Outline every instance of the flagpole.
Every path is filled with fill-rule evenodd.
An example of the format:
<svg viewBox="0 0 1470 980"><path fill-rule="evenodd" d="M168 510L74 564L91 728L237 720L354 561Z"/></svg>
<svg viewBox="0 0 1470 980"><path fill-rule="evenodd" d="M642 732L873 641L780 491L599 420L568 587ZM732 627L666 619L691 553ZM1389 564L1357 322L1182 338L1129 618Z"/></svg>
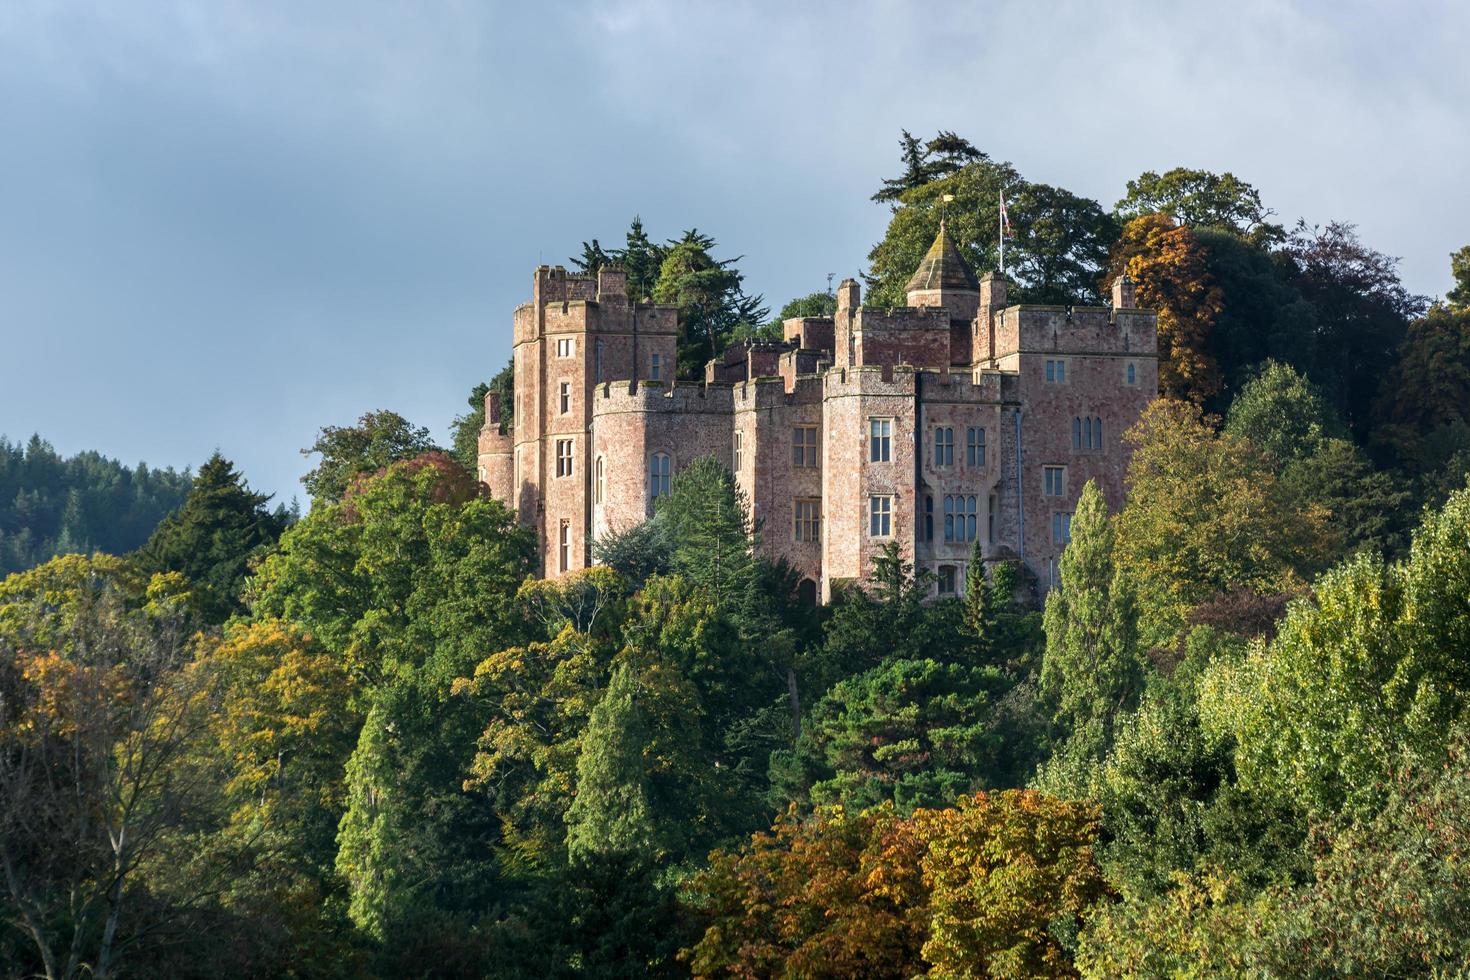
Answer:
<svg viewBox="0 0 1470 980"><path fill-rule="evenodd" d="M1005 229L1005 209L1003 197L1003 191L998 191L999 205L998 220L999 242L999 263L1001 276L1004 278L1005 272L1004 251Z"/></svg>

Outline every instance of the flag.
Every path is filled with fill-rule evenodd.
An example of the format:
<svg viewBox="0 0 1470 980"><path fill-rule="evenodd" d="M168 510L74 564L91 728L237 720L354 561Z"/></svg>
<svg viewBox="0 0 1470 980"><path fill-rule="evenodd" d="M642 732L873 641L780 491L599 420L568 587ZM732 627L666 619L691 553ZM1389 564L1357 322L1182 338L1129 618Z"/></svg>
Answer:
<svg viewBox="0 0 1470 980"><path fill-rule="evenodd" d="M1004 237L1013 237L1003 193L1002 191L999 198L1000 208L1000 218Z"/></svg>

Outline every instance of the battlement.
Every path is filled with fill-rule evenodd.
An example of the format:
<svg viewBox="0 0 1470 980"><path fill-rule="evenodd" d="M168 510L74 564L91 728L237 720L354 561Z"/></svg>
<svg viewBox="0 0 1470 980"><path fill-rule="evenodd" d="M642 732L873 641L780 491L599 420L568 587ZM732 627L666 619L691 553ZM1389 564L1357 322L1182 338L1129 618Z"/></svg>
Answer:
<svg viewBox="0 0 1470 980"><path fill-rule="evenodd" d="M1032 353L1153 355L1157 352L1156 315L1152 311L1124 308L1047 306L1049 305L1015 305L996 311L989 330L977 330L975 361L983 362L1016 354Z"/></svg>
<svg viewBox="0 0 1470 980"><path fill-rule="evenodd" d="M601 383L593 388L592 413L594 417L622 412L727 414L733 411L733 386L719 383L679 382L672 385L654 381L632 381L620 380Z"/></svg>

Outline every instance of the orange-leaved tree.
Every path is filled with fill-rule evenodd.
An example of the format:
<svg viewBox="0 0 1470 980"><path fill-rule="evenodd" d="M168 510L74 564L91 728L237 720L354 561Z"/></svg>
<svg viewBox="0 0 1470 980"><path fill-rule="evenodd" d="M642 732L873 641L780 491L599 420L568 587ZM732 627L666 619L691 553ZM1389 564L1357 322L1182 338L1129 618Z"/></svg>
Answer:
<svg viewBox="0 0 1470 980"><path fill-rule="evenodd" d="M1125 274L1135 281L1137 304L1158 312L1159 387L1161 395L1201 403L1222 390L1221 368L1210 348L1212 327L1223 308L1223 295L1207 269L1207 252L1189 226L1178 225L1165 214L1145 214L1128 221L1114 249L1108 279Z"/></svg>

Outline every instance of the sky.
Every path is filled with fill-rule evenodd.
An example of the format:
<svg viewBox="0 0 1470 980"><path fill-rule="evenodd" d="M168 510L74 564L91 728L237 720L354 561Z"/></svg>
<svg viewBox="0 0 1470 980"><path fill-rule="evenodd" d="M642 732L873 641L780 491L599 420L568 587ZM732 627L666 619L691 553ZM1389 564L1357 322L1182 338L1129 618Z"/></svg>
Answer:
<svg viewBox="0 0 1470 980"><path fill-rule="evenodd" d="M218 448L258 488L289 502L310 463L299 454L320 427L390 407L444 440L470 389L509 359L512 308L528 298L535 265L565 263L587 238L617 244L635 213L657 239L694 227L713 235L773 307L860 272L889 215L868 196L898 170L897 135L953 130L1026 176L1113 204L1139 172L1185 166L1232 172L1255 185L1283 222L1350 220L1368 245L1399 258L1406 286L1431 297L1449 289L1448 253L1470 242L1470 58L1470 4L1326 2L946 2L516 2L325 0L0 2L0 432L14 440L38 432L65 454L88 449L151 466L196 466Z"/></svg>

